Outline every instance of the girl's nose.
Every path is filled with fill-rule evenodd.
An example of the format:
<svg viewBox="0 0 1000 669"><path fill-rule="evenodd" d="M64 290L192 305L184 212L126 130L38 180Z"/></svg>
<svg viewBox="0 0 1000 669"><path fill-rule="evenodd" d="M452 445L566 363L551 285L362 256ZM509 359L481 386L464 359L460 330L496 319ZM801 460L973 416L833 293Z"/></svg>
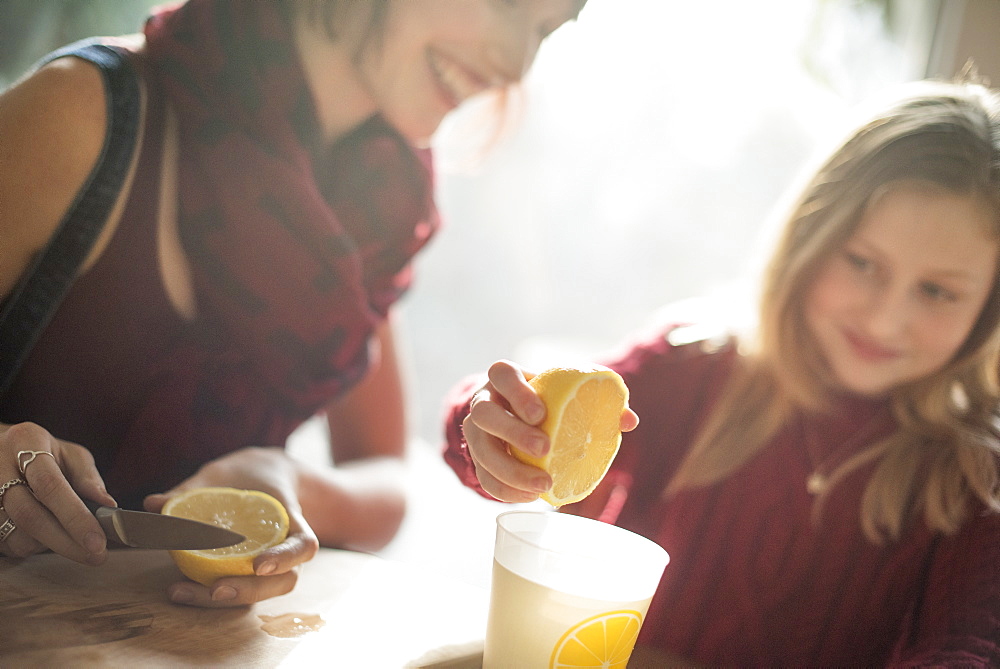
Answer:
<svg viewBox="0 0 1000 669"><path fill-rule="evenodd" d="M912 309L913 305L906 291L890 286L881 286L878 290L874 291L867 306L865 324L871 336L884 340L888 340L901 334L906 331L913 316Z"/></svg>

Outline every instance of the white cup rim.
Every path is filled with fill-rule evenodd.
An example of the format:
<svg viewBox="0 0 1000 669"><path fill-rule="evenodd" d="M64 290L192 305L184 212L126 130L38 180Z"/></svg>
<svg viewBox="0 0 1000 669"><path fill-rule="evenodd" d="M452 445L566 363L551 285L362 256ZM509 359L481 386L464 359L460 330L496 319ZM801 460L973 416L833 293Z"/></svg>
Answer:
<svg viewBox="0 0 1000 669"><path fill-rule="evenodd" d="M523 536L503 524L504 520L515 516L550 517L557 517L561 519L555 522L566 523L600 523L608 532L626 536L635 550L643 550L650 562L661 560L665 566L669 560L669 554L664 548L649 538L622 527L583 516L556 511L522 510L511 510L499 514L496 518L497 527L502 529L519 542L545 552L556 553L560 551L539 541L534 541Z"/></svg>

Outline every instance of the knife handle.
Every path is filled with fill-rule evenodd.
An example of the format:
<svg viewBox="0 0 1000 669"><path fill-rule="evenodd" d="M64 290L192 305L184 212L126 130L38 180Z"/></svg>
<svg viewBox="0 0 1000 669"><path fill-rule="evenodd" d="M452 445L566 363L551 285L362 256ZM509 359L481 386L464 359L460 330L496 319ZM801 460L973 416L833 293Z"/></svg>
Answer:
<svg viewBox="0 0 1000 669"><path fill-rule="evenodd" d="M125 545L114 522L113 513L114 508L105 506L87 499L82 499L83 502L99 522L110 545Z"/></svg>
<svg viewBox="0 0 1000 669"><path fill-rule="evenodd" d="M81 498L84 503L90 511L93 514L100 520L106 517L118 507L110 507L85 499Z"/></svg>

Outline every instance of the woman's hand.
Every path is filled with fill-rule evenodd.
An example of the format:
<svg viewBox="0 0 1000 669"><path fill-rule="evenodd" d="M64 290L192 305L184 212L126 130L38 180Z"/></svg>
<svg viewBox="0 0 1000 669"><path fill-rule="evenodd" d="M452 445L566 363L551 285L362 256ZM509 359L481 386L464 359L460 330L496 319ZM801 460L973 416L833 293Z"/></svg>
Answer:
<svg viewBox="0 0 1000 669"><path fill-rule="evenodd" d="M220 578L210 588L188 580L172 584L168 589L168 596L176 603L207 607L225 607L245 605L291 592L297 581L297 566L315 557L319 544L315 534L303 517L297 491L297 464L280 448L246 448L229 454L206 464L194 475L167 493L148 496L143 504L147 511L159 512L169 497L183 490L197 487L216 486L258 490L272 495L284 505L289 515L289 532L285 541L265 551L254 559L255 576L239 576Z"/></svg>
<svg viewBox="0 0 1000 669"><path fill-rule="evenodd" d="M482 489L499 500L509 502L531 502L551 486L551 479L546 472L521 462L511 455L511 448L536 456L544 456L549 450L549 438L538 426L545 420L545 405L527 382L535 375L508 361L498 361L491 366L488 372L489 381L474 394L469 414L463 422L463 431ZM620 430L628 432L638 425L638 416L627 407L621 418Z"/></svg>
<svg viewBox="0 0 1000 669"><path fill-rule="evenodd" d="M0 526L14 527L0 544L0 554L20 558L49 550L83 564L100 565L107 559L106 538L97 520L84 504L80 497L106 505L117 506L106 490L89 451L79 445L54 438L48 431L30 422L11 425L0 425L0 486L7 486L0 501Z"/></svg>

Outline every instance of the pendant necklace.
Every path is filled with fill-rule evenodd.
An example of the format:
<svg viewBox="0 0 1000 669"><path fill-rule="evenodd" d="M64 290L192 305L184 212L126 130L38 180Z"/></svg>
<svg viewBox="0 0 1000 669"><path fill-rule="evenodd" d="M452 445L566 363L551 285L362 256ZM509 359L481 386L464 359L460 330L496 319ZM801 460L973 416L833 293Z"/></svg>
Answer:
<svg viewBox="0 0 1000 669"><path fill-rule="evenodd" d="M815 497L825 493L842 468L851 463L861 464L878 456L883 449L881 443L877 442L853 455L849 455L866 439L870 439L883 416L880 412L871 418L849 438L825 457L818 457L815 451L817 444L806 417L802 415L802 427L807 459L812 470L805 482L807 492Z"/></svg>

